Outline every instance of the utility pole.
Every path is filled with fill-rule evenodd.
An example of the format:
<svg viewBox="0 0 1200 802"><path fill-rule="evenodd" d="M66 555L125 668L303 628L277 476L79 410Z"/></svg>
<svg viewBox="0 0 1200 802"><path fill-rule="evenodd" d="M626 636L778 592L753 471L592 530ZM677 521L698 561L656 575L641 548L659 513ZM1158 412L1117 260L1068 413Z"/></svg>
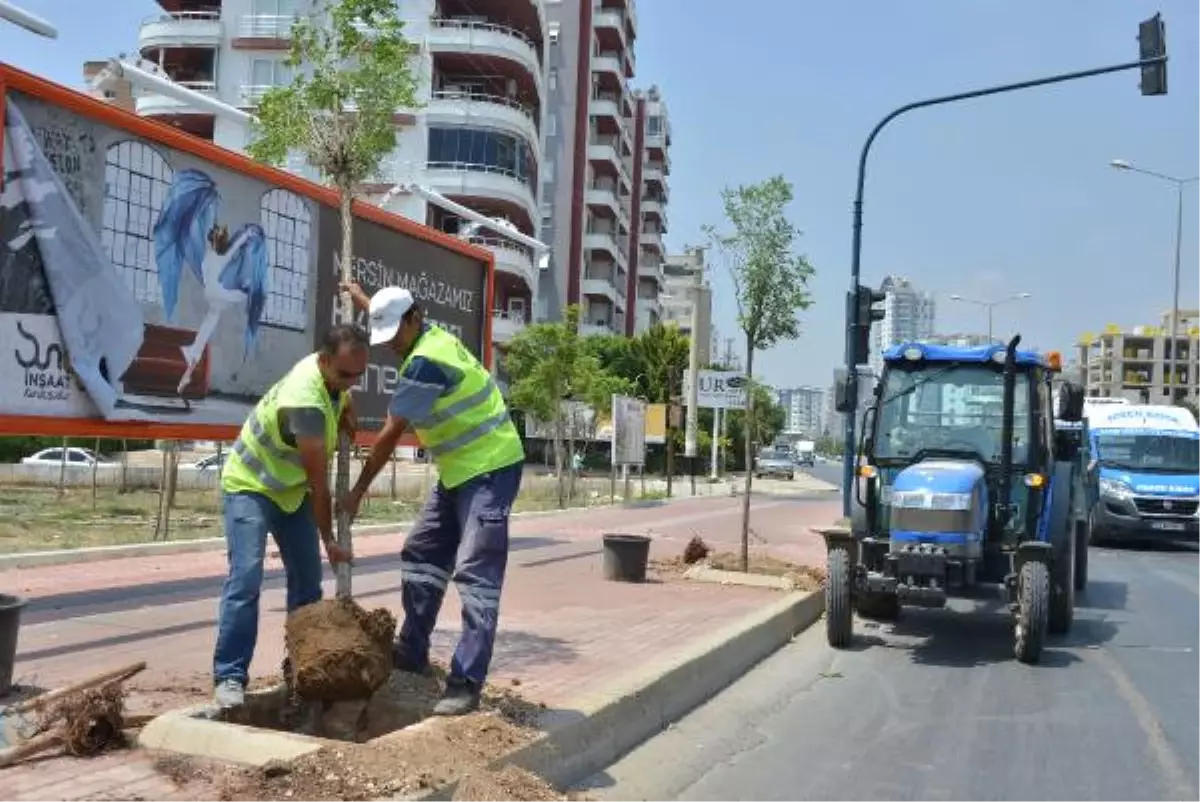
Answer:
<svg viewBox="0 0 1200 802"><path fill-rule="evenodd" d="M694 282L691 289L692 301L689 346L689 375L685 437L685 456L687 457L691 482L692 495L695 496L695 481L698 433L698 376L699 370L700 304L703 292L703 279L704 271L702 264L694 269Z"/></svg>

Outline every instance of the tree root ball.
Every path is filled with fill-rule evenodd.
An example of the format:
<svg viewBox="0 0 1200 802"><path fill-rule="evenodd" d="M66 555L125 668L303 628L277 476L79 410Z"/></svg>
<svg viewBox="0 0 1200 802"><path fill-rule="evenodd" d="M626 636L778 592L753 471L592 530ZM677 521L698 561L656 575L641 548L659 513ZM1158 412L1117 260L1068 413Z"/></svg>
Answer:
<svg viewBox="0 0 1200 802"><path fill-rule="evenodd" d="M336 701L366 699L387 682L392 670L391 648L396 626L396 617L385 607L367 611L351 599L327 599L295 610L287 617L285 638L294 673L294 690L300 697L311 700Z"/></svg>

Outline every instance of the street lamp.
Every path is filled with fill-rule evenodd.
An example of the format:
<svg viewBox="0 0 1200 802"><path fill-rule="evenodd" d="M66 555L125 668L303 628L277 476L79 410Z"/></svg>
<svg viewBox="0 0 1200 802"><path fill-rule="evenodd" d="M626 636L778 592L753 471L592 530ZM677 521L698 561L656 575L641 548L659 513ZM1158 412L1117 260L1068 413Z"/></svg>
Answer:
<svg viewBox="0 0 1200 802"><path fill-rule="evenodd" d="M38 35L52 39L57 39L58 33L56 28L51 23L4 0L0 0L0 19L8 21Z"/></svg>
<svg viewBox="0 0 1200 802"><path fill-rule="evenodd" d="M1119 170L1140 173L1174 184L1177 192L1177 207L1174 262L1172 307L1170 320L1169 337L1170 350L1166 386L1171 403L1175 401L1175 384L1177 365L1176 360L1181 253L1181 246L1183 219L1183 192L1186 185L1197 181L1198 177L1182 178L1164 174L1138 167L1122 159L1112 159L1109 166Z"/></svg>
<svg viewBox="0 0 1200 802"><path fill-rule="evenodd" d="M993 311L995 307L1008 303L1020 300L1031 298L1032 294L1028 292L1023 292L1014 295L999 299L986 301L967 298L957 294L950 295L949 299L955 301L976 305L986 308L988 319L988 339L991 344L993 337Z"/></svg>

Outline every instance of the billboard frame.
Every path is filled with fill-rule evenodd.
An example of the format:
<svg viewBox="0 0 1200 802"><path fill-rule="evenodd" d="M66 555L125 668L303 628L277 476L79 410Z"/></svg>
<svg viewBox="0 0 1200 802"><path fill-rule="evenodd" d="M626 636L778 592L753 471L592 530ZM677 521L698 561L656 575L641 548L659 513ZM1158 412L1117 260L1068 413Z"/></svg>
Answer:
<svg viewBox="0 0 1200 802"><path fill-rule="evenodd" d="M119 108L0 61L0 154L4 144L7 96L10 90L24 93L98 123L106 125L290 191L337 211L340 202L336 191L186 133L174 127ZM0 435L181 440L234 440L242 425L184 424L132 421L107 421L101 418L68 418L48 416L0 414ZM485 271L485 302L483 306L481 361L490 369L493 360L492 311L495 287L495 261L493 252L357 199L352 206L354 216L450 250L481 263ZM371 444L374 433L359 432L356 442L361 445ZM413 446L417 440L410 432L400 442Z"/></svg>

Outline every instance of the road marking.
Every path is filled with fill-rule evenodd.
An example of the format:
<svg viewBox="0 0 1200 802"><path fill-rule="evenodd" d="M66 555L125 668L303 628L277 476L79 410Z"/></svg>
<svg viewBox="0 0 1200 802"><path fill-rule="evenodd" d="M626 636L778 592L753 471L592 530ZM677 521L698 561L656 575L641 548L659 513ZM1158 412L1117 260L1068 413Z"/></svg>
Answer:
<svg viewBox="0 0 1200 802"><path fill-rule="evenodd" d="M1085 659L1093 660L1113 681L1119 694L1130 707L1145 737L1151 752L1168 784L1172 798L1185 799L1197 799L1197 794L1178 755L1170 743L1150 703L1138 689L1128 675L1106 650L1084 650Z"/></svg>

